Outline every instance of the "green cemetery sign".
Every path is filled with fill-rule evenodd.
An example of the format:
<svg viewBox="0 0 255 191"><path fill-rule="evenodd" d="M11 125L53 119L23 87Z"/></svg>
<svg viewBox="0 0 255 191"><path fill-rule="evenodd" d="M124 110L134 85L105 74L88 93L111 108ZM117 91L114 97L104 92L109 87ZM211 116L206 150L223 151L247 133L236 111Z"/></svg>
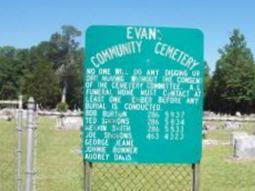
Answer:
<svg viewBox="0 0 255 191"><path fill-rule="evenodd" d="M204 64L203 57L203 35L200 30L192 29L153 27L125 26L92 26L87 30L86 35L84 73L84 103L83 132L83 159L92 162L139 163L198 163L201 158L201 144L202 116Z"/></svg>

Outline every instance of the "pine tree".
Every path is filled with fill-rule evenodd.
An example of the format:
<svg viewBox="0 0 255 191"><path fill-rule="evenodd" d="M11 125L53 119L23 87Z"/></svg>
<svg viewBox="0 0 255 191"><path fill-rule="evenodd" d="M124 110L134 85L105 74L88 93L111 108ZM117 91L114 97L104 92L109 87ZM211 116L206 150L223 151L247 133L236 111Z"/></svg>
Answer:
<svg viewBox="0 0 255 191"><path fill-rule="evenodd" d="M245 113L248 113L252 111L252 105L254 97L254 90L255 74L253 57L251 51L247 46L244 35L239 32L236 28L230 38L230 43L225 46L224 48L219 50L220 55L220 59L216 62L216 68L208 94L209 98L209 108L217 112L221 112L234 113L238 111Z"/></svg>

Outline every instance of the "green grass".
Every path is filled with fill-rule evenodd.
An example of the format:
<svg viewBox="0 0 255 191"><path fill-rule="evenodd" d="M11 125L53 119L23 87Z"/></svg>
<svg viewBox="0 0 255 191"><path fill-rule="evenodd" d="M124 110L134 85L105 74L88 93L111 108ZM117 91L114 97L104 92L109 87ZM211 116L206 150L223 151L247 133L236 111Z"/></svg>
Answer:
<svg viewBox="0 0 255 191"><path fill-rule="evenodd" d="M233 151L231 145L220 145L216 146L211 146L204 148L203 153L203 159L201 165L201 190L204 191L210 190L211 191L255 191L255 178L254 180L255 172L255 160L245 160L241 161L235 160L231 157ZM241 131L246 132L250 134L254 133L255 129L255 123L249 122L244 123L244 127L241 129L231 130L227 130L222 128L224 124L223 122L211 122L211 124L216 125L221 128L217 130L209 131L206 139L211 139L216 140L220 143L225 143L230 142L231 134L236 131Z"/></svg>
<svg viewBox="0 0 255 191"><path fill-rule="evenodd" d="M0 189L1 191L8 190L14 190L15 174L15 161L15 153L16 139L15 128L12 127L16 126L14 122L10 122L2 121L0 119Z"/></svg>
<svg viewBox="0 0 255 191"><path fill-rule="evenodd" d="M82 179L83 181L81 156L78 152L80 149L80 131L69 131L60 130L56 129L55 120L46 120L42 118L39 121L40 126L38 130L38 153L37 157L38 175L38 187L41 190L57 190L61 191L66 190L73 190L77 191L82 190Z"/></svg>
<svg viewBox="0 0 255 191"><path fill-rule="evenodd" d="M83 169L81 157L79 153L80 145L80 131L62 130L56 129L54 118L44 118L39 118L38 137L37 160L37 191L83 191ZM191 168L188 166L160 165L156 166L152 165L148 166L140 165L106 165L98 164L93 166L93 188L100 191L105 190L109 191L114 190L166 190L183 191L188 190L181 186L190 186L191 180ZM231 154L232 150L230 145L220 145L216 146L210 146L203 149L203 159L201 165L201 191L255 191L255 161L239 161L231 159ZM0 191L11 191L15 190L15 173L16 161L15 157L16 139L16 135L15 122L9 122L0 120ZM209 132L207 138L219 140L221 142L229 141L232 131L221 129ZM246 123L243 130L250 133L254 131L255 123ZM223 125L219 121L217 125ZM25 148L24 140L23 142L23 148ZM24 165L24 156L23 154L23 167ZM24 167L23 174L25 174Z"/></svg>

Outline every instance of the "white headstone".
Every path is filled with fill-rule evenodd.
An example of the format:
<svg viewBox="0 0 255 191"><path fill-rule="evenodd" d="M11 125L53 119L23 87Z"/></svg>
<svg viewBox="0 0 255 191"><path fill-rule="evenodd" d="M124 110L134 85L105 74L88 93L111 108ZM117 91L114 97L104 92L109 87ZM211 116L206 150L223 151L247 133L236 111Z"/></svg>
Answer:
<svg viewBox="0 0 255 191"><path fill-rule="evenodd" d="M57 128L62 129L79 130L81 129L82 125L82 117L78 116L67 116L63 117L58 117L57 120Z"/></svg>
<svg viewBox="0 0 255 191"><path fill-rule="evenodd" d="M244 159L255 158L255 136L251 135L249 136L241 136L235 139L234 142L234 157L241 159Z"/></svg>
<svg viewBox="0 0 255 191"><path fill-rule="evenodd" d="M234 147L235 140L241 137L244 137L249 136L246 132L238 131L239 132L236 131L234 132L232 132L230 141L233 147Z"/></svg>
<svg viewBox="0 0 255 191"><path fill-rule="evenodd" d="M243 126L241 122L233 121L227 121L224 123L224 127L227 129L238 129L243 127Z"/></svg>

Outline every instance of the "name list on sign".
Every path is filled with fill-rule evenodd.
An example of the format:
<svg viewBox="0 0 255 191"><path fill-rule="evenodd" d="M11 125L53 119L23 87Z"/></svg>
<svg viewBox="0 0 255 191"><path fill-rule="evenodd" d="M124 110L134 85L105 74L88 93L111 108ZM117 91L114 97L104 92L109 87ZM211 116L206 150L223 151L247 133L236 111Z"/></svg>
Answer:
<svg viewBox="0 0 255 191"><path fill-rule="evenodd" d="M87 132L91 132L86 135L87 155L87 159L95 159L106 160L109 156L106 152L106 147L109 146L109 140L115 140L115 145L112 150L116 160L132 160L132 156L137 154L138 149L134 144L132 138L130 123L128 116L128 112L133 111L142 111L147 113L148 126L146 139L151 140L156 140L160 139L163 131L163 139L170 141L180 141L184 139L184 133L185 113L182 111L164 111L164 121L159 120L161 108L164 104L185 104L192 105L197 103L201 94L199 86L202 79L198 77L200 71L193 71L193 76L189 77L187 71L177 70L166 70L161 74L162 71L151 69L144 72L139 69L134 69L132 75L128 75L124 70L119 68L113 69L103 69L87 68L85 88L86 88L85 95L86 93L85 106L86 110L85 127ZM160 129L160 123L164 123L164 129ZM98 119L101 119L101 123L98 127ZM92 148L94 154L90 155ZM183 90L183 86L189 87Z"/></svg>

